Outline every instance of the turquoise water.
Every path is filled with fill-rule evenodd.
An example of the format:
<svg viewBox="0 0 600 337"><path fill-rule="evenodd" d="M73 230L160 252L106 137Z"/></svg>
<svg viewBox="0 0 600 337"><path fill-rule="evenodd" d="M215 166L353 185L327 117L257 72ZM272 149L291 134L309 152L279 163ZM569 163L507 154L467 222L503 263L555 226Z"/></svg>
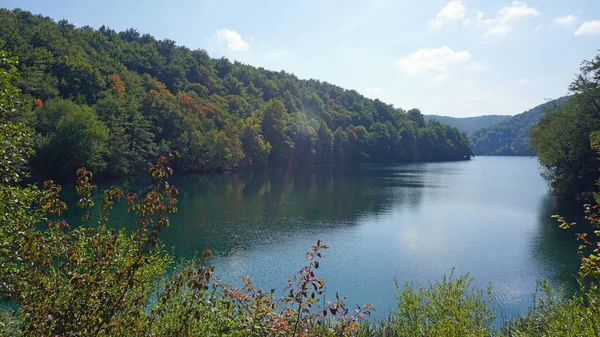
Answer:
<svg viewBox="0 0 600 337"><path fill-rule="evenodd" d="M377 309L376 316L381 317L394 309L395 279L425 284L455 270L455 274L471 273L478 287L493 285L494 305L503 317L511 317L526 310L531 301L537 278L547 278L556 283L573 283L578 264L576 249L578 245L571 233L560 230L551 215L559 213L577 221L581 220L580 205L561 203L548 194L546 184L540 176L536 159L525 157L479 157L470 161L437 163L325 166L309 168L244 171L236 174L182 176L171 179L180 188L179 213L172 217L172 226L164 231L163 240L180 257L188 257L207 248L213 249L216 272L224 280L235 284L243 276L250 276L258 287L282 289L305 261L304 253L320 238L331 248L325 254L320 275L328 280L328 293L349 297L349 302L372 303ZM131 222L122 208L111 219L117 224ZM147 186L140 183L129 183L129 187L142 190Z"/></svg>

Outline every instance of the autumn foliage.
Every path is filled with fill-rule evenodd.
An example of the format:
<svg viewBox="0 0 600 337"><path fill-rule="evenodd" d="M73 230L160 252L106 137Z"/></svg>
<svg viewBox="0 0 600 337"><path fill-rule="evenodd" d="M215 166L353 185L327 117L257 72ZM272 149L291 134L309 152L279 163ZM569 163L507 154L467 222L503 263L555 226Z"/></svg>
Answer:
<svg viewBox="0 0 600 337"><path fill-rule="evenodd" d="M123 97L124 97L126 93L125 86L120 76L118 75L112 75L109 77L109 81L112 85L112 89L118 96Z"/></svg>

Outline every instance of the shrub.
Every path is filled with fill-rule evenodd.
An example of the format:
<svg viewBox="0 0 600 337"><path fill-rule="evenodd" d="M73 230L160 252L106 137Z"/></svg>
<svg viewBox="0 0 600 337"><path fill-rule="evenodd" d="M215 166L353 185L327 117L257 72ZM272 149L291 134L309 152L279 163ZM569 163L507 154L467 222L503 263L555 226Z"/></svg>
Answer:
<svg viewBox="0 0 600 337"><path fill-rule="evenodd" d="M492 301L490 286L485 292L478 290L472 285L473 279L467 275L456 278L452 275L444 276L441 281L430 283L428 287L421 287L410 284L401 287L396 283L398 293L397 297L398 307L393 316L394 325L397 336L426 336L430 337L441 336L488 336L492 334L495 315L489 307Z"/></svg>
<svg viewBox="0 0 600 337"><path fill-rule="evenodd" d="M508 323L503 330L505 336L518 337L538 336L543 337L559 337L576 336L581 337L590 336L600 336L600 318L598 314L600 310L600 289L595 285L583 286L577 294L569 297L562 289L554 290L547 281L541 281L539 285L541 295L534 298L534 304L529 313Z"/></svg>

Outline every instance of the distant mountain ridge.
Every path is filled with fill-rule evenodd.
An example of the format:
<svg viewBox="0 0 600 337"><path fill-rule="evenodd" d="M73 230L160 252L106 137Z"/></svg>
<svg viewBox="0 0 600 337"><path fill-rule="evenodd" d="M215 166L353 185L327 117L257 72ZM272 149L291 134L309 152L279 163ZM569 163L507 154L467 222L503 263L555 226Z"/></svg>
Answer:
<svg viewBox="0 0 600 337"><path fill-rule="evenodd" d="M466 133L469 137L476 131L487 127L496 123L501 122L510 118L510 115L487 115L471 117L461 117L463 118L445 116L437 115L426 115L424 116L427 121L432 119L440 122L447 125L454 127L460 131Z"/></svg>
<svg viewBox="0 0 600 337"><path fill-rule="evenodd" d="M470 138L475 155L505 155L509 156L530 155L537 155L531 146L531 139L529 133L530 129L535 125L548 109L563 104L569 96L565 96L537 106L527 111L486 127L478 130L471 135Z"/></svg>

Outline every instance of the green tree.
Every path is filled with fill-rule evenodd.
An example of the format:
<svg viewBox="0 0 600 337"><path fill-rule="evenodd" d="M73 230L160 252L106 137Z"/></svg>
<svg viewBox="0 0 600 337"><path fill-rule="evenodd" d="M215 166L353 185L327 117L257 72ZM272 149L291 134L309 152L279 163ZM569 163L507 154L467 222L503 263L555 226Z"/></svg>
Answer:
<svg viewBox="0 0 600 337"><path fill-rule="evenodd" d="M326 112L326 108L324 103L317 93L313 92L310 96L306 97L304 101L304 109L306 113L309 117L319 118L323 118L323 116Z"/></svg>
<svg viewBox="0 0 600 337"><path fill-rule="evenodd" d="M425 122L424 117L420 111L419 109L412 109L407 112L408 119L414 122L419 126L417 127L423 127L425 126Z"/></svg>
<svg viewBox="0 0 600 337"><path fill-rule="evenodd" d="M20 90L12 85L12 81L18 78L19 74L16 67L17 63L17 59L13 57L9 57L7 53L0 51L0 162L0 182L4 185L15 185L19 183L23 177L23 173L30 156L33 154L33 142L31 130L22 124L15 124L8 119L23 106L23 98Z"/></svg>
<svg viewBox="0 0 600 337"><path fill-rule="evenodd" d="M233 157L231 140L224 131L220 131L213 129L204 135L203 143L205 151L204 159L206 167L210 170L223 170L231 168L233 164L234 157Z"/></svg>
<svg viewBox="0 0 600 337"><path fill-rule="evenodd" d="M344 162L346 158L346 154L349 140L348 134L340 127L338 127L333 134L333 150L334 160L337 162Z"/></svg>
<svg viewBox="0 0 600 337"><path fill-rule="evenodd" d="M245 154L243 161L244 166L262 166L267 164L267 160L271 149L271 144L265 141L262 135L261 126L258 121L254 116L252 116L242 121L242 125L240 129L240 137Z"/></svg>
<svg viewBox="0 0 600 337"><path fill-rule="evenodd" d="M293 144L294 142L295 160L297 165L301 165L314 164L316 157L316 144L318 140L317 132L314 129L309 123L306 114L300 112L292 115L294 119L293 125L295 128Z"/></svg>
<svg viewBox="0 0 600 337"><path fill-rule="evenodd" d="M231 163L229 167L237 168L245 157L246 156L243 149L243 145L239 135L238 129L232 120L227 120L224 130L223 130L225 134L230 141L230 145L229 145L231 153Z"/></svg>
<svg viewBox="0 0 600 337"><path fill-rule="evenodd" d="M145 172L150 165L152 158L156 158L156 145L154 142L154 136L150 122L141 114L139 103L134 99L127 97L119 97L114 94L108 97L100 100L95 106L97 114L101 120L109 128L109 137L107 145L108 150L107 157L107 166L106 173L115 176L135 175L139 171Z"/></svg>
<svg viewBox="0 0 600 337"><path fill-rule="evenodd" d="M43 133L38 146L36 161L45 163L39 166L44 174L53 175L62 178L71 176L77 168L82 167L101 170L106 167L106 162L104 157L108 151L107 147L109 135L109 130L97 117L92 108L78 105L70 101L56 99L47 103L39 113L43 116L46 111L54 113L59 111L61 115L52 131Z"/></svg>
<svg viewBox="0 0 600 337"><path fill-rule="evenodd" d="M294 144L290 135L292 131L288 121L288 115L285 106L281 100L270 100L265 108L263 119L261 126L264 139L271 145L272 149L269 155L269 163L273 165L288 163L292 157L294 146Z"/></svg>
<svg viewBox="0 0 600 337"><path fill-rule="evenodd" d="M371 138L371 144L368 145L372 148L368 151L373 155L373 160L380 162L388 162L390 161L399 160L399 141L397 131L392 125L387 123L376 122L371 125L369 133Z"/></svg>
<svg viewBox="0 0 600 337"><path fill-rule="evenodd" d="M69 55L60 60L57 66L56 74L59 80L58 88L61 94L64 98L70 98L75 99L78 103L82 104L86 103L91 104L96 102L106 85L104 80L97 68L93 67L80 57Z"/></svg>
<svg viewBox="0 0 600 337"><path fill-rule="evenodd" d="M320 123L318 130L318 136L319 140L317 144L317 161L327 163L333 161L333 153L334 137L333 132L329 129L325 123Z"/></svg>
<svg viewBox="0 0 600 337"><path fill-rule="evenodd" d="M571 198L581 197L589 199L591 193L595 188L595 184L599 177L600 161L592 146L593 134L600 130L600 56L596 56L593 60L584 62L581 67L581 72L569 87L574 94L563 104L557 106L540 119L537 125L532 131L533 144L539 154L539 161L545 169L544 175L555 193L561 196Z"/></svg>

